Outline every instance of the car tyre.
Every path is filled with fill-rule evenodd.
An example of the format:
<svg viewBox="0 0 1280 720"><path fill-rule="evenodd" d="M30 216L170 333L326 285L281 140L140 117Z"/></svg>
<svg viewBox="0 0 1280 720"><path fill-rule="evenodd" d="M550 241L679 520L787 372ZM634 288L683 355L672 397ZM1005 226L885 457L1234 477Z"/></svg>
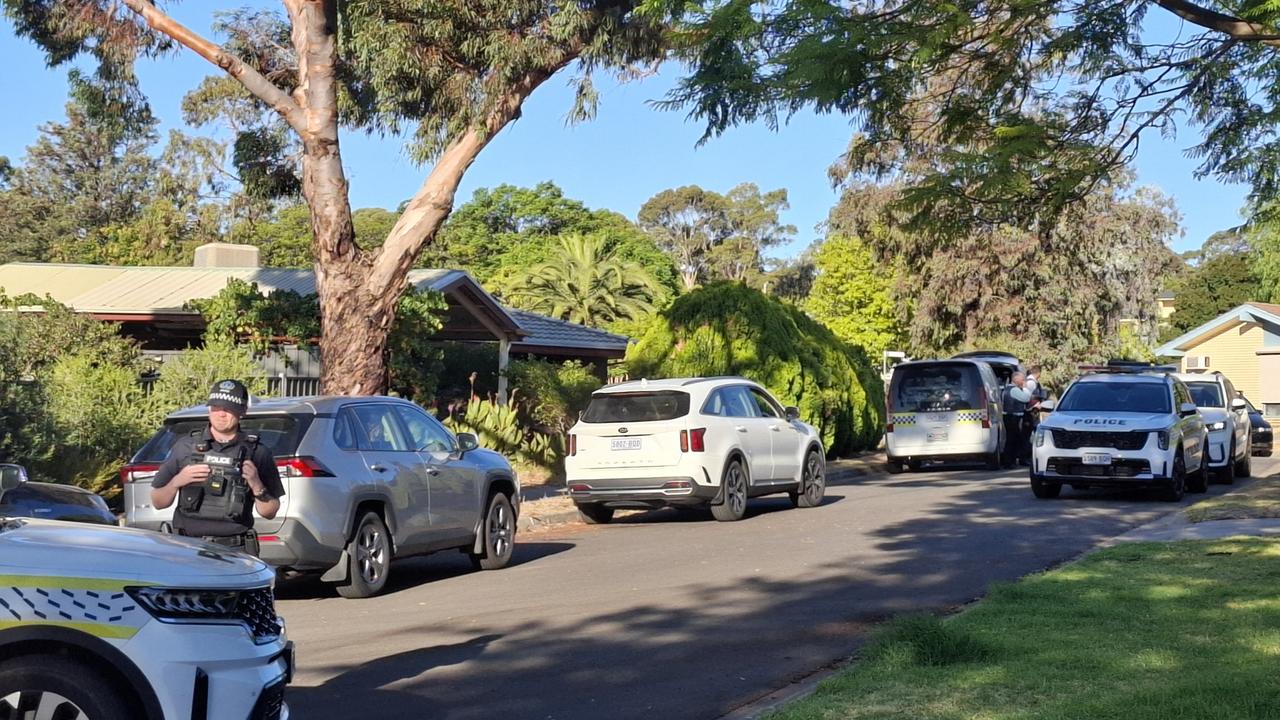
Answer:
<svg viewBox="0 0 1280 720"><path fill-rule="evenodd" d="M479 554L469 553L473 564L478 570L495 570L504 568L510 563L514 550L517 527L516 515L510 499L505 493L495 492L490 499L481 528L483 540L483 552Z"/></svg>
<svg viewBox="0 0 1280 720"><path fill-rule="evenodd" d="M886 462L886 468L889 474L901 474L904 470L904 463L900 460L891 459Z"/></svg>
<svg viewBox="0 0 1280 720"><path fill-rule="evenodd" d="M726 467L722 477L723 501L719 504L711 506L712 514L717 521L724 522L731 522L740 520L745 514L747 499L747 473L741 461L736 459L730 462Z"/></svg>
<svg viewBox="0 0 1280 720"><path fill-rule="evenodd" d="M607 524L612 520L615 511L614 508L595 503L577 504L580 519L586 524L595 525Z"/></svg>
<svg viewBox="0 0 1280 720"><path fill-rule="evenodd" d="M1234 469L1235 475L1242 478L1248 478L1252 476L1251 468L1252 448L1250 444L1243 456Z"/></svg>
<svg viewBox="0 0 1280 720"><path fill-rule="evenodd" d="M910 471L914 473L920 471L922 467L922 461L918 460L911 460L907 462L907 466Z"/></svg>
<svg viewBox="0 0 1280 720"><path fill-rule="evenodd" d="M337 587L338 594L347 599L359 599L371 597L382 591L389 575L392 552L388 530L382 518L375 512L370 511L363 515L346 549L349 563L348 582Z"/></svg>
<svg viewBox="0 0 1280 720"><path fill-rule="evenodd" d="M1186 488L1186 479L1185 460L1180 451L1174 462L1172 477L1168 485L1161 493L1161 498L1168 502L1178 502L1182 500L1184 496Z"/></svg>
<svg viewBox="0 0 1280 720"><path fill-rule="evenodd" d="M985 469L991 471L997 471L1001 469L1001 454L998 452L984 454L983 459Z"/></svg>
<svg viewBox="0 0 1280 720"><path fill-rule="evenodd" d="M793 491L789 493L793 506L799 508L811 508L819 506L822 502L826 488L825 465L819 453L811 450L806 457L803 473L803 491Z"/></svg>
<svg viewBox="0 0 1280 720"><path fill-rule="evenodd" d="M1038 499L1054 499L1059 497L1062 487L1062 483L1053 482L1049 482L1033 476L1031 479L1031 486L1034 496Z"/></svg>
<svg viewBox="0 0 1280 720"><path fill-rule="evenodd" d="M1202 460L1199 469L1193 474L1188 475L1186 483L1186 491L1194 493L1202 493L1207 492L1210 479L1210 474L1207 466L1208 450L1207 445L1201 453Z"/></svg>
<svg viewBox="0 0 1280 720"><path fill-rule="evenodd" d="M121 689L88 664L60 655L20 655L0 663L0 717L33 718L40 709L46 712L39 717L64 718L88 718L94 720L132 720L142 714L132 707L133 701L121 694Z"/></svg>

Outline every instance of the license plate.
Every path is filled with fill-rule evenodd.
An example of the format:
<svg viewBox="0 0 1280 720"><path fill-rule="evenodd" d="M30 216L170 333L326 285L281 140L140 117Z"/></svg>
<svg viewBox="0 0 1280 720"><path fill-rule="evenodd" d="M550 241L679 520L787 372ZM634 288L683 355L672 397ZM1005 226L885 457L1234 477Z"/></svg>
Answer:
<svg viewBox="0 0 1280 720"><path fill-rule="evenodd" d="M1109 465L1113 462L1110 454L1100 453L1088 453L1083 455L1082 462L1086 465Z"/></svg>
<svg viewBox="0 0 1280 720"><path fill-rule="evenodd" d="M612 438L610 441L610 449L614 451L623 451L640 450L642 447L642 438Z"/></svg>
<svg viewBox="0 0 1280 720"><path fill-rule="evenodd" d="M927 432L927 442L944 442L948 440L948 432L935 431L935 432Z"/></svg>
<svg viewBox="0 0 1280 720"><path fill-rule="evenodd" d="M925 415L925 422L942 423L947 423L950 419L949 414L942 414L932 413Z"/></svg>

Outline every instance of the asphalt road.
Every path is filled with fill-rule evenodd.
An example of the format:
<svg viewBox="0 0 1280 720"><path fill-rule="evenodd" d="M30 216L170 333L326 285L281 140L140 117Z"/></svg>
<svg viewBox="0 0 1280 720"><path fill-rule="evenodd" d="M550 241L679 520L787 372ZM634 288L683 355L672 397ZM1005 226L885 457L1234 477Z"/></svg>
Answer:
<svg viewBox="0 0 1280 720"><path fill-rule="evenodd" d="M1023 472L949 470L892 476L833 476L825 504L815 509L793 510L785 497L753 500L743 521L726 525L700 515L654 512L602 527L570 526L523 537L512 568L476 573L456 552L396 564L389 594L363 601L340 600L325 586L309 578L280 583L278 604L297 647L300 668L289 698L295 718L594 720L714 718L851 654L872 624L899 612L951 609L979 597L991 583L1011 580L1075 557L1095 544L1179 508L1140 494L1066 490L1057 501L1035 501ZM1255 473L1270 472L1280 463L1254 458ZM1204 496L1188 495L1184 505Z"/></svg>

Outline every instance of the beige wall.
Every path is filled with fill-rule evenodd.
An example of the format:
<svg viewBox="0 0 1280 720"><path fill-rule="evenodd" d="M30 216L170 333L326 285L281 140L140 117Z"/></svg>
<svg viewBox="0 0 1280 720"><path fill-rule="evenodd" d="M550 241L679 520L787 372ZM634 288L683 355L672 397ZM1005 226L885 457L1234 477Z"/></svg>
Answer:
<svg viewBox="0 0 1280 720"><path fill-rule="evenodd" d="M1261 405L1271 403L1280 404L1280 348L1269 348L1258 356L1259 374L1260 374L1259 383L1260 388L1258 397L1249 396L1256 406L1262 409Z"/></svg>
<svg viewBox="0 0 1280 720"><path fill-rule="evenodd" d="M1264 331L1257 324L1249 323L1234 326L1202 343L1185 349L1186 356L1209 356L1209 370L1222 372L1236 388L1257 404L1270 401L1262 399L1260 384L1260 365L1258 351L1263 349ZM1181 362L1185 371L1185 356Z"/></svg>

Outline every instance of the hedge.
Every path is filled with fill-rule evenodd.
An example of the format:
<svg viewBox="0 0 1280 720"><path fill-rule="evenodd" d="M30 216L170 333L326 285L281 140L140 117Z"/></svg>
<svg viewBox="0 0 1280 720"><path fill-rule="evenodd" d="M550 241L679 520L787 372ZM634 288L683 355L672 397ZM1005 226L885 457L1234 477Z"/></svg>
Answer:
<svg viewBox="0 0 1280 720"><path fill-rule="evenodd" d="M802 419L818 428L829 456L847 456L857 451L874 448L880 441L884 420L883 384L862 349L841 342L830 330L792 306L741 284L717 283L684 295L651 322L637 345L627 354L627 368L632 379L645 378L739 375L763 384L785 404L799 407Z"/></svg>

